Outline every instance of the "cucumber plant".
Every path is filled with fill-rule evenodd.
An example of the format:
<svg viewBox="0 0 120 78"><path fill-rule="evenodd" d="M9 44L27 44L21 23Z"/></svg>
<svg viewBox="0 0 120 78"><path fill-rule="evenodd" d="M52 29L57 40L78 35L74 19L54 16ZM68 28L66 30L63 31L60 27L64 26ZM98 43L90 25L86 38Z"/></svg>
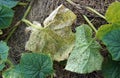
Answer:
<svg viewBox="0 0 120 78"><path fill-rule="evenodd" d="M15 30L14 28L12 32L10 32L10 36L9 34L5 41L0 41L0 70L2 73L2 77L5 78L29 78L27 77L32 78L44 78L49 75L53 74L53 63L51 58L48 54L36 53L23 53L21 57L20 62L19 64L15 65L13 63L8 57L9 51L9 47L7 46L7 42L11 35L14 31ZM14 16L14 10L13 12L12 8L19 4L20 5L24 5L27 3L22 3L18 1L10 0L0 0L0 29L5 29L9 27L12 22L12 20ZM15 26L19 24L20 24L21 20L17 22ZM24 18L26 17L27 13L26 11L23 17ZM10 66L8 67L10 68L6 68L6 65ZM1 32L2 35L2 30L0 30Z"/></svg>
<svg viewBox="0 0 120 78"><path fill-rule="evenodd" d="M108 8L105 14L105 16L102 15L93 9L88 7L86 8L88 9L95 13L104 19L109 23L104 25L103 25L99 27L97 31L94 26L88 20L86 16L84 16L86 20L89 24L92 27L90 28L85 26L87 25L83 25L81 26L76 28L77 31L76 36L76 41L75 46L73 50L73 51L68 59L67 65L66 65L65 69L66 69L73 72L86 74L96 70L102 70L102 72L104 76L104 78L120 78L120 47L119 41L120 43L120 8L120 2L116 1L117 2L113 2ZM96 35L95 34L95 39L101 40L104 45L105 45L108 50L109 53L107 57L104 58L104 62L102 64L102 58L101 60L99 55L98 57L99 52L97 53L97 44L95 48L94 40L92 40L92 44L90 39L89 39L91 31L91 28L95 31ZM97 54L95 54L96 52ZM81 31L83 32L80 32ZM100 60L97 60L98 59Z"/></svg>
<svg viewBox="0 0 120 78"><path fill-rule="evenodd" d="M12 20L14 16L14 10L13 12L12 8L17 5L18 1L6 0L0 0L0 29L2 35L2 30L1 29L4 29L9 27L12 22ZM6 42L2 41L0 41L0 71L2 71L5 66L5 63L9 61L7 59L8 55L9 47L8 47Z"/></svg>
<svg viewBox="0 0 120 78"><path fill-rule="evenodd" d="M68 59L65 69L70 71L83 74L90 73L97 70L102 70L103 74L105 78L120 78L120 73L119 75L120 69L120 44L119 46L120 38L120 33L119 35L120 29L120 9L119 11L120 6L120 2L114 2L109 6L107 11L106 12L105 17L94 11L96 13L109 22L107 23L109 24L102 25L97 31L90 21L84 16L87 21L91 27L87 26L89 25L84 24L76 28L76 34L72 33L71 29L70 25L71 26L76 19L76 15L70 10L62 5L61 5L56 9L46 18L44 22L44 26L41 26L41 24L35 21L32 23L26 19L26 17L29 11L31 6L28 7L28 9L24 15L22 20L21 20L17 23L18 25L20 22L24 22L29 26L31 27L27 28L32 31L29 39L26 44L25 49L31 51L31 53L23 53L21 57L20 62L19 64L15 65L8 59L7 60L9 49L6 42L2 41L0 43L0 71L2 71L3 78L46 78L48 75L53 74L53 60L57 61L61 61L67 59ZM14 6L18 4L18 1L9 0L0 0L0 8L1 12L0 13L1 14L0 21L1 19L0 29L4 29L10 26L14 13L12 9ZM109 52L109 55L105 58L103 63L103 58L99 51L101 47L101 46L97 41L97 39L101 40L106 46ZM92 28L95 32L95 37L93 37L93 33ZM9 66L8 70L5 67L7 63ZM10 1L10 3L5 2ZM6 41L10 38L8 36L8 38ZM70 3L74 4L73 2Z"/></svg>

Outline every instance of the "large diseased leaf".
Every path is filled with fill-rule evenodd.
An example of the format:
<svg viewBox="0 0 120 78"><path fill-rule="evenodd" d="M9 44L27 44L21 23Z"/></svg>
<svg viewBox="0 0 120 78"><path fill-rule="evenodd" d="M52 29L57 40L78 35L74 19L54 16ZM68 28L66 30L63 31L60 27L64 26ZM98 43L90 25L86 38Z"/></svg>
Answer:
<svg viewBox="0 0 120 78"><path fill-rule="evenodd" d="M7 42L0 41L0 71L5 67L5 63L7 59L8 55L9 48L6 43Z"/></svg>
<svg viewBox="0 0 120 78"><path fill-rule="evenodd" d="M0 5L3 5L7 7L11 8L15 7L18 3L20 1L10 0L0 0Z"/></svg>
<svg viewBox="0 0 120 78"><path fill-rule="evenodd" d="M119 61L114 61L110 58L109 58L105 60L102 67L102 72L104 76L104 78L120 78L120 61L118 62Z"/></svg>
<svg viewBox="0 0 120 78"><path fill-rule="evenodd" d="M36 53L25 53L27 54L23 54L20 61L20 64L16 66L15 67L8 70L4 72L3 73L3 77L8 78L45 78L49 75L53 73L53 64L51 59L50 56L42 54Z"/></svg>
<svg viewBox="0 0 120 78"><path fill-rule="evenodd" d="M109 6L105 15L106 19L109 23L119 23L120 21L120 2L115 2L113 3Z"/></svg>
<svg viewBox="0 0 120 78"><path fill-rule="evenodd" d="M97 33L97 37L101 40L102 40L102 41L106 46L112 56L112 59L118 61L120 61L120 43L119 45L120 39L120 24L116 24L118 23L114 24L110 24L104 25L99 28Z"/></svg>
<svg viewBox="0 0 120 78"><path fill-rule="evenodd" d="M70 71L78 73L82 73L83 74L92 72L96 70L101 70L101 66L102 64L103 58L100 53L99 51L100 47L100 46L92 37L92 32L91 28L87 25L83 25L81 26L76 28L76 39L74 48L70 55L70 58L69 56L67 64L65 68L65 69Z"/></svg>
<svg viewBox="0 0 120 78"><path fill-rule="evenodd" d="M46 18L45 22L44 20L44 24L45 26L40 28L43 28L41 29L36 29L34 28L31 33L30 37L26 44L25 48L27 49L25 50L29 50L35 52L39 52L50 53L52 55L53 59L57 61L61 61L67 59L74 45L75 35L72 33L71 28L72 23L75 21L76 17L76 16L73 12L66 8L62 5L60 5L56 10L52 12L48 18Z"/></svg>
<svg viewBox="0 0 120 78"><path fill-rule="evenodd" d="M49 17L46 18L44 22L44 26L47 27L49 27L53 30L59 30L65 27L70 26L72 25L76 18L76 15L70 10L64 6L62 5L59 6L59 7L52 12L49 16Z"/></svg>
<svg viewBox="0 0 120 78"><path fill-rule="evenodd" d="M0 29L4 29L10 26L10 25L12 21L12 17L13 19L14 14L13 10L7 7L3 6L0 5Z"/></svg>

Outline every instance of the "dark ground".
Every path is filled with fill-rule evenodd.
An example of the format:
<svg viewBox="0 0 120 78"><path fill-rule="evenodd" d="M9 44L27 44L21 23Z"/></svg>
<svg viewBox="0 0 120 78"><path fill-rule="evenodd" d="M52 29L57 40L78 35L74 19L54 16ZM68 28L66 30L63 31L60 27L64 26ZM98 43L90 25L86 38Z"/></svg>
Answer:
<svg viewBox="0 0 120 78"><path fill-rule="evenodd" d="M59 5L62 3L63 4L70 9L77 15L77 19L75 23L72 28L74 32L74 27L77 26L81 25L82 23L86 23L83 17L82 18L82 14L86 15L90 20L91 18L92 22L97 29L100 25L101 25L107 22L106 21L98 16L90 12L83 8L82 9L78 9L74 6L70 4L64 0L34 0L34 3L31 11L29 15L28 14L28 19L31 21L35 20L40 22L41 24L47 16ZM25 52L24 45L25 47L25 42L28 40L29 36L29 34L27 33L25 33L25 29L26 25L23 23L21 23L12 36L9 41L8 44L10 47L10 56L14 62L15 63L17 64L19 61L21 54L21 53ZM54 78L103 78L100 71L96 71L92 73L84 75L74 73L64 70L64 64L56 62L54 62L54 66L55 72L56 77ZM100 13L104 15L105 12L107 8L110 3L116 1L114 0L74 0L72 1L80 5L80 7L88 6L93 8L99 12ZM4 29L4 33L1 37L0 35L0 39L5 39L8 34L10 30L15 24L17 21L21 19L26 9L26 7L24 6L18 6L14 8L15 12L15 17L13 22L10 28L9 28L5 30ZM20 0L23 2L26 0Z"/></svg>

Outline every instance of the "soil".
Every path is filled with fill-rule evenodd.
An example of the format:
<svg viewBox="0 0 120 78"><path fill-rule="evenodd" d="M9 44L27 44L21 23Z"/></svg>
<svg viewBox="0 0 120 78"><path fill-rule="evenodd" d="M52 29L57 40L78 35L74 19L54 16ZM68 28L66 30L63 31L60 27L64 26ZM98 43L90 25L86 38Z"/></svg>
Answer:
<svg viewBox="0 0 120 78"><path fill-rule="evenodd" d="M32 8L29 14L27 19L29 19L31 21L39 21L41 24L47 16L58 6L61 4L63 4L68 8L72 10L77 16L77 20L76 21L72 27L73 32L75 31L75 27L80 25L84 23L86 23L83 17L82 16L83 14L87 16L92 22L97 29L100 25L107 23L106 22L106 21L93 13L90 12L83 7L87 6L92 7L100 13L104 15L107 8L109 4L115 1L116 0L71 0L80 6L82 8L80 9L79 7L79 9L64 0L34 0L33 3ZM20 54L25 52L25 47L24 49L25 44L29 37L29 33L25 32L26 25L23 23L21 23L16 30L8 42L8 44L10 47L10 53L9 57L13 58L10 60L14 61L15 64L19 63L20 57L22 55ZM71 72L65 70L64 67L65 65L61 63L55 62L54 63L55 77L53 78L103 78L102 75L103 74L99 71L95 71L89 74L81 75L83 74L78 74ZM15 23L21 19L23 15L26 10L26 6L18 6L14 8L15 12L15 17L11 26L11 27L5 30L4 29L4 33L0 38L1 39L5 39L8 34L10 30L10 29L14 27ZM25 2L25 0L20 0L23 2Z"/></svg>

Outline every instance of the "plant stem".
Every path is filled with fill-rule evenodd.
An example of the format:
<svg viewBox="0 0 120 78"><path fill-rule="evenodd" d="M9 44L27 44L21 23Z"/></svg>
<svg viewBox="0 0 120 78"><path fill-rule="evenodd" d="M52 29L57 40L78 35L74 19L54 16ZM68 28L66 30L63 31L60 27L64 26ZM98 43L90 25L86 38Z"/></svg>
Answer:
<svg viewBox="0 0 120 78"><path fill-rule="evenodd" d="M22 19L26 18L31 8L31 4L30 4L27 9L25 13L24 14L23 18L14 25L14 27L10 33L5 40L7 43L8 41L12 35L15 31L22 21Z"/></svg>
<svg viewBox="0 0 120 78"><path fill-rule="evenodd" d="M17 4L21 6L25 6L29 3L20 2Z"/></svg>
<svg viewBox="0 0 120 78"><path fill-rule="evenodd" d="M75 7L79 9L84 8L90 10L92 12L93 12L102 18L106 20L105 16L104 16L95 10L89 7L84 7L86 6L82 7L70 0L65 0L67 1L71 4L75 6L77 6Z"/></svg>
<svg viewBox="0 0 120 78"><path fill-rule="evenodd" d="M24 14L23 18L21 19L25 19L30 11L31 9L31 5L29 5L25 13Z"/></svg>
<svg viewBox="0 0 120 78"><path fill-rule="evenodd" d="M32 24L29 20L25 19L22 19L22 23L23 22L32 27L38 29L43 29L45 28Z"/></svg>
<svg viewBox="0 0 120 78"><path fill-rule="evenodd" d="M65 0L68 1L70 4L75 5L76 5L73 1L69 0Z"/></svg>
<svg viewBox="0 0 120 78"><path fill-rule="evenodd" d="M84 15L83 16L87 22L95 32L96 34L97 32L97 30L87 17Z"/></svg>
<svg viewBox="0 0 120 78"><path fill-rule="evenodd" d="M104 16L92 8L90 7L86 7L86 9L91 10L89 11L93 12L102 18L106 20L105 16Z"/></svg>
<svg viewBox="0 0 120 78"><path fill-rule="evenodd" d="M5 42L9 42L8 41L14 32L17 28L18 26L21 22L21 20L17 22L14 26L14 27L5 40Z"/></svg>
<svg viewBox="0 0 120 78"><path fill-rule="evenodd" d="M54 76L52 73L50 78L53 78Z"/></svg>
<svg viewBox="0 0 120 78"><path fill-rule="evenodd" d="M8 58L6 62L7 63L11 66L9 67L14 67L14 65Z"/></svg>
<svg viewBox="0 0 120 78"><path fill-rule="evenodd" d="M82 9L79 5L70 0L65 0L67 1L74 6L79 9Z"/></svg>
<svg viewBox="0 0 120 78"><path fill-rule="evenodd" d="M3 32L0 28L0 35L4 34L3 33Z"/></svg>

